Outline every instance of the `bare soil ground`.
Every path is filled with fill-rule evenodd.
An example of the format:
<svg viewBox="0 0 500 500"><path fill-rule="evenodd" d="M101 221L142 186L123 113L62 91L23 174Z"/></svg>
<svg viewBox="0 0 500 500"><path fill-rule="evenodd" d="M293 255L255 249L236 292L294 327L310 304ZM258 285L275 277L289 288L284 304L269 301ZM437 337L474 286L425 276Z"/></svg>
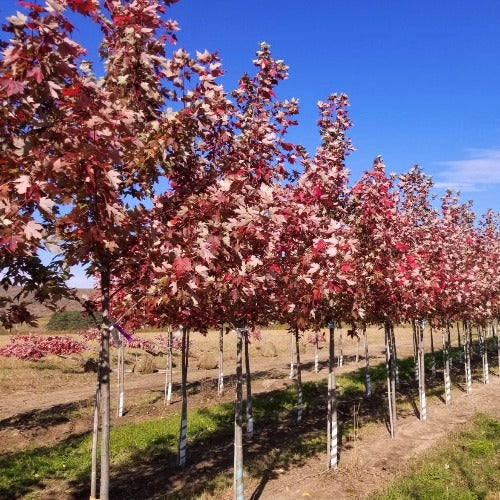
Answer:
<svg viewBox="0 0 500 500"><path fill-rule="evenodd" d="M436 399L429 403L428 422L419 422L412 410L400 412L398 438L391 440L384 423L382 400L374 400L367 410L381 411L381 417L362 427L356 440L342 443L339 468L336 472L326 470L324 453L289 461L285 468L277 458L275 467L271 464L258 480L251 478L246 482L246 497L268 499L314 498L321 499L363 498L372 491L385 485L415 455L433 444L458 425L470 419L476 412L481 411L500 417L500 379L492 375L490 385L474 384L472 395L467 395L459 388L454 389L452 405L448 406ZM27 447L55 443L90 430L93 397L95 389L95 373L84 373L81 360L55 360L31 363L0 358L0 438L5 452ZM145 469L140 467L125 478L115 477L117 498L162 498L160 483L168 476L170 485L179 490L193 477L231 468L232 447L229 439L223 443L208 444L193 457L191 467L184 471L165 470L165 464L151 464ZM220 398L216 393L217 369L198 369L197 364L208 355L216 354L217 335L202 336L194 334L192 341L189 378L192 391L189 401L190 408L204 407L219 401L231 401L234 396L234 335L225 335L225 394ZM296 382L289 379L289 336L286 330L263 331L262 342L252 341L253 393L271 392ZM148 420L179 411L180 403L178 397L168 408L163 405L164 372L150 374L126 373L126 415L113 421L112 425ZM291 432L297 432L297 423L288 420L278 427L260 428L259 435L247 448L248 457L255 460L262 451L279 450L280 441L290 438ZM323 368L318 374L313 372L314 348L304 342L302 356L304 381L325 379L327 352L326 344L321 350L320 357ZM364 361L354 362L358 346L356 341L347 337L343 329L342 341L345 366L335 369L338 374L361 368ZM369 332L371 364L382 361L384 354L383 331L372 328ZM320 407L306 415L298 431L303 433L324 427L325 409ZM411 330L399 327L396 331L399 358L412 355ZM264 347L272 343L276 351L276 357L266 357ZM231 490L216 493L215 498L232 498ZM154 359L158 368L165 368L165 359L160 356ZM51 498L72 498L56 491ZM174 381L180 381L180 370L174 369ZM338 354L341 338L337 331L336 348ZM140 334L152 340L159 334ZM0 336L0 346L9 339L4 336ZM349 409L344 409L343 418L349 418ZM133 363L136 354L128 357ZM362 343L358 348L361 357ZM206 492L203 498L211 498Z"/></svg>

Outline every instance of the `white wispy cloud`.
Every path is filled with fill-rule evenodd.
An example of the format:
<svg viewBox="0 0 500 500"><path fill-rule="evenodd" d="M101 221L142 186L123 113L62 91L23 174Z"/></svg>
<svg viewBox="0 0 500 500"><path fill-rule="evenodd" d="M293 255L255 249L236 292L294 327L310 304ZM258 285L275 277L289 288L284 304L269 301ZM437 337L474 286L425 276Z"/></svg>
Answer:
<svg viewBox="0 0 500 500"><path fill-rule="evenodd" d="M482 191L495 184L500 184L500 149L471 149L467 151L469 158L460 160L438 162L435 164L444 167L444 168L434 174L435 183L435 187L464 192L477 191Z"/></svg>

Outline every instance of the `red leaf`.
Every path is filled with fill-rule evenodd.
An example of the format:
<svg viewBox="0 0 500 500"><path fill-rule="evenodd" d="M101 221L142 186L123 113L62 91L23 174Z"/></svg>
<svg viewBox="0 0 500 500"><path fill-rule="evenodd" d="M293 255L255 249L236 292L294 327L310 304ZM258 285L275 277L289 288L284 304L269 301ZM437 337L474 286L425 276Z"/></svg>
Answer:
<svg viewBox="0 0 500 500"><path fill-rule="evenodd" d="M190 259L186 257L180 257L175 260L172 265L176 273L176 276L179 277L183 274L191 270L192 268Z"/></svg>
<svg viewBox="0 0 500 500"><path fill-rule="evenodd" d="M76 95L80 92L80 87L77 85L75 86L68 87L62 90L62 94L65 96L70 97Z"/></svg>
<svg viewBox="0 0 500 500"><path fill-rule="evenodd" d="M320 239L315 246L313 250L314 256L316 256L325 249L327 245L325 241L324 240Z"/></svg>
<svg viewBox="0 0 500 500"><path fill-rule="evenodd" d="M41 83L41 82L43 79L43 75L39 66L34 66L27 72L26 76L29 77L34 77L37 82L37 83Z"/></svg>
<svg viewBox="0 0 500 500"><path fill-rule="evenodd" d="M22 93L23 93L24 89L24 87L22 83L11 79L9 78L3 78L1 79L0 80L0 84L6 92L7 96L8 97L9 97L15 94Z"/></svg>
<svg viewBox="0 0 500 500"><path fill-rule="evenodd" d="M71 9L84 15L88 15L93 13L96 11L97 7L93 0L68 0L68 5Z"/></svg>

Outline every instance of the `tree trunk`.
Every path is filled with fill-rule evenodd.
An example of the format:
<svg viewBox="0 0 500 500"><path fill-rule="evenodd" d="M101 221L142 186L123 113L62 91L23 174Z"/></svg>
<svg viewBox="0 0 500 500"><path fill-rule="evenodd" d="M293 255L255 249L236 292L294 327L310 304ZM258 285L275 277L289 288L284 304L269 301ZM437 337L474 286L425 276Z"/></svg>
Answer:
<svg viewBox="0 0 500 500"><path fill-rule="evenodd" d="M100 404L100 392L99 379L96 388L95 401L93 423L92 443L91 464L91 477L90 500L93 500L97 498L97 475L98 453L98 440L99 426Z"/></svg>
<svg viewBox="0 0 500 500"><path fill-rule="evenodd" d="M243 464L243 436L242 425L243 421L242 402L242 333L240 329L236 329L237 336L236 349L236 390L234 430L234 477L233 481L234 495L234 500L244 500Z"/></svg>
<svg viewBox="0 0 500 500"><path fill-rule="evenodd" d="M170 406L171 402L172 393L173 375L173 333L171 328L169 328L168 331L167 359L167 363L165 381L165 404Z"/></svg>
<svg viewBox="0 0 500 500"><path fill-rule="evenodd" d="M399 389L400 384L399 377L399 367L398 362L396 342L395 337L394 328L392 324L390 324L389 327L390 330L391 348L393 362L393 366L394 374L393 381L396 389ZM393 398L395 398L395 392L394 390Z"/></svg>
<svg viewBox="0 0 500 500"><path fill-rule="evenodd" d="M318 373L319 371L319 351L318 340L316 336L315 345L315 352L314 369L315 373Z"/></svg>
<svg viewBox="0 0 500 500"><path fill-rule="evenodd" d="M497 351L498 363L498 375L500 378L500 344L499 337L498 333L497 333L494 325L491 327L493 328L493 332L495 336L496 342Z"/></svg>
<svg viewBox="0 0 500 500"><path fill-rule="evenodd" d="M179 467L184 467L186 463L187 433L187 377L188 369L189 347L189 330L182 326L181 363L181 373L182 379L181 383L182 387L181 389L182 393L181 416L180 428L178 446L178 458L177 463Z"/></svg>
<svg viewBox="0 0 500 500"><path fill-rule="evenodd" d="M465 369L466 389L466 393L470 394L472 390L471 364L471 339L469 326L468 322L464 322L464 334L465 338L464 345L464 355L465 359L464 363Z"/></svg>
<svg viewBox="0 0 500 500"><path fill-rule="evenodd" d="M118 365L117 369L118 381L118 390L117 413L117 417L122 417L124 409L124 349L123 340L118 349ZM121 341L122 339L121 334L118 334Z"/></svg>
<svg viewBox="0 0 500 500"><path fill-rule="evenodd" d="M253 435L253 407L252 403L251 380L250 362L249 355L249 343L248 332L249 331L245 330L244 335L244 349L245 363L246 385L246 431L248 439L252 439Z"/></svg>
<svg viewBox="0 0 500 500"><path fill-rule="evenodd" d="M418 343L417 324L415 320L412 320L413 338L414 358L415 374L415 378L418 382L420 378L419 373L418 351Z"/></svg>
<svg viewBox="0 0 500 500"><path fill-rule="evenodd" d="M295 327L295 339L296 361L297 385L298 400L297 401L297 422L300 422L302 420L303 404L303 394L302 389L301 370L300 351L299 338L299 331L297 327Z"/></svg>
<svg viewBox="0 0 500 500"><path fill-rule="evenodd" d="M101 464L100 487L99 496L101 500L109 500L110 474L110 380L110 333L112 326L109 318L110 286L110 273L108 267L101 272L101 292L103 325L101 331L101 347L100 368L99 373L100 379L99 383L100 387L101 427Z"/></svg>
<svg viewBox="0 0 500 500"><path fill-rule="evenodd" d="M224 327L225 326L221 325L219 333L219 347L218 370L218 394L219 396L223 394L224 385L223 362L223 351L224 341L223 337L224 333Z"/></svg>
<svg viewBox="0 0 500 500"><path fill-rule="evenodd" d="M387 385L388 401L390 434L393 439L396 435L397 431L396 412L395 383L395 379L394 358L392 348L393 343L391 339L391 331L390 324L386 322L384 325L385 334L386 356Z"/></svg>
<svg viewBox="0 0 500 500"><path fill-rule="evenodd" d="M363 327L364 351L365 349L365 387L367 396L371 396L372 392L371 385L371 378L369 360L368 342L367 339L366 327Z"/></svg>
<svg viewBox="0 0 500 500"><path fill-rule="evenodd" d="M294 374L294 343L293 330L290 329L289 333L290 337L290 371L289 378L293 380Z"/></svg>
<svg viewBox="0 0 500 500"><path fill-rule="evenodd" d="M327 443L328 465L328 469L336 469L338 464L338 433L337 410L337 401L336 386L334 366L335 361L334 336L334 324L333 322L329 324L329 365L328 388L328 410L327 433Z"/></svg>
<svg viewBox="0 0 500 500"><path fill-rule="evenodd" d="M457 329L458 346L460 349L461 347L461 340L460 331L459 322L456 323Z"/></svg>
<svg viewBox="0 0 500 500"><path fill-rule="evenodd" d="M444 367L443 371L445 392L445 402L447 405L451 403L451 381L450 377L449 354L449 345L445 337L444 333L442 334L443 350L443 367ZM449 325L447 328L449 329Z"/></svg>
<svg viewBox="0 0 500 500"><path fill-rule="evenodd" d="M356 350L356 356L355 361L357 365L359 362L360 340L360 338L358 334L356 337L357 341Z"/></svg>
<svg viewBox="0 0 500 500"><path fill-rule="evenodd" d="M449 353L448 360L449 358L450 372L453 366L452 346L451 335L451 330L447 330L447 342L449 350Z"/></svg>
<svg viewBox="0 0 500 500"><path fill-rule="evenodd" d="M419 402L420 420L425 421L427 418L426 393L425 390L425 358L424 339L424 335L425 325L423 321L419 321L417 324L418 338L418 351L419 373Z"/></svg>
<svg viewBox="0 0 500 500"><path fill-rule="evenodd" d="M436 374L436 363L434 346L433 329L431 325L430 328L430 333L431 353L431 373L434 378Z"/></svg>
<svg viewBox="0 0 500 500"><path fill-rule="evenodd" d="M339 351L338 362L338 366L341 367L343 366L343 339L342 332L340 329L339 334Z"/></svg>
<svg viewBox="0 0 500 500"><path fill-rule="evenodd" d="M480 343L480 349L482 358L483 372L483 383L488 385L489 381L489 375L488 354L486 334L486 331L485 327L479 335Z"/></svg>

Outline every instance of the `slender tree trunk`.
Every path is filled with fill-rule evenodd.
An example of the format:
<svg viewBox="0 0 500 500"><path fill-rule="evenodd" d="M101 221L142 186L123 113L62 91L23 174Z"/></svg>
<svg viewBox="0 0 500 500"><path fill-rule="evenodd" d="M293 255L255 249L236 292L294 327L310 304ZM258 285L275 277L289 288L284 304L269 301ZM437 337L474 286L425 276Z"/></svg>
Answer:
<svg viewBox="0 0 500 500"><path fill-rule="evenodd" d="M436 374L436 362L434 346L433 328L430 325L430 333L431 353L431 373L434 378Z"/></svg>
<svg viewBox="0 0 500 500"><path fill-rule="evenodd" d="M464 344L464 352L465 360L464 364L465 368L466 388L467 395L470 394L472 390L471 364L471 340L469 326L468 322L464 322L464 335L465 339Z"/></svg>
<svg viewBox="0 0 500 500"><path fill-rule="evenodd" d="M290 371L289 378L293 380L294 374L294 341L293 330L291 329L289 330L290 342Z"/></svg>
<svg viewBox="0 0 500 500"><path fill-rule="evenodd" d="M444 378L445 398L445 402L447 405L451 403L451 381L450 377L449 354L449 344L445 339L445 335L443 332L442 336L443 350L443 368L444 366L443 373ZM447 327L449 331L449 326L447 326Z"/></svg>
<svg viewBox="0 0 500 500"><path fill-rule="evenodd" d="M181 362L181 375L182 379L181 384L182 397L181 410L181 416L179 437L178 446L178 456L177 463L179 467L184 467L186 463L187 435L187 378L189 354L189 329L182 327Z"/></svg>
<svg viewBox="0 0 500 500"><path fill-rule="evenodd" d="M234 497L235 500L244 500L243 462L243 433L242 426L243 422L242 399L242 330L236 329L237 336L236 349L236 389L234 431L234 477L233 481Z"/></svg>
<svg viewBox="0 0 500 500"><path fill-rule="evenodd" d="M251 381L250 361L249 356L249 345L248 332L249 331L245 330L244 337L244 350L245 362L246 384L246 398L247 402L246 407L246 424L247 438L252 440L253 434L253 406L252 402Z"/></svg>
<svg viewBox="0 0 500 500"><path fill-rule="evenodd" d="M419 372L418 351L418 342L417 325L415 320L412 320L413 338L414 358L415 374L415 378L417 381L420 379Z"/></svg>
<svg viewBox="0 0 500 500"><path fill-rule="evenodd" d="M165 404L170 406L171 402L172 393L173 375L173 333L171 328L169 328L168 333L167 358L167 363L165 381Z"/></svg>
<svg viewBox="0 0 500 500"><path fill-rule="evenodd" d="M495 336L496 342L497 351L498 363L498 375L500 378L500 344L499 337L498 332L497 334L494 324L493 327L493 331Z"/></svg>
<svg viewBox="0 0 500 500"><path fill-rule="evenodd" d="M297 385L298 400L297 403L297 422L300 422L302 420L303 404L303 396L301 374L300 347L299 342L299 331L297 327L295 327L295 339L296 361Z"/></svg>
<svg viewBox="0 0 500 500"><path fill-rule="evenodd" d="M109 319L110 285L110 273L107 267L101 272L101 291L103 326L101 332L101 354L99 376L100 374L100 382L101 432L101 464L100 487L99 495L101 500L109 500L110 474L110 374L110 333L112 326Z"/></svg>
<svg viewBox="0 0 500 500"><path fill-rule="evenodd" d="M118 379L118 390L117 413L117 417L122 417L124 409L124 360L124 346L122 341L118 350L118 365L117 369ZM119 335L120 340L122 340L120 333Z"/></svg>
<svg viewBox="0 0 500 500"><path fill-rule="evenodd" d="M340 329L339 334L339 351L338 362L338 366L341 367L343 366L343 339L342 332Z"/></svg>
<svg viewBox="0 0 500 500"><path fill-rule="evenodd" d="M453 364L452 345L451 334L451 330L448 329L447 332L447 342L449 350L449 354L448 359L449 359L450 371L452 368Z"/></svg>
<svg viewBox="0 0 500 500"><path fill-rule="evenodd" d="M359 358L360 358L359 354L360 348L360 338L359 334L357 334L356 339L357 339L356 352L356 356L355 361L357 365L359 362Z"/></svg>
<svg viewBox="0 0 500 500"><path fill-rule="evenodd" d="M337 400L335 374L334 368L335 360L334 337L334 324L333 322L329 324L329 365L328 388L328 410L327 433L327 443L328 465L328 469L336 469L338 465L338 432L337 409Z"/></svg>
<svg viewBox="0 0 500 500"><path fill-rule="evenodd" d="M393 376L392 357L389 326L386 322L384 325L385 335L386 361L387 383L387 396L388 400L389 420L390 434L393 439L396 435L396 430L395 409L393 403L394 398L393 397L394 387L392 382Z"/></svg>
<svg viewBox="0 0 500 500"><path fill-rule="evenodd" d="M100 407L100 395L99 374L96 388L95 399L93 422L92 444L91 463L91 477L90 500L95 500L97 497L97 476L98 454L98 443ZM100 369L98 366L98 371Z"/></svg>
<svg viewBox="0 0 500 500"><path fill-rule="evenodd" d="M458 347L461 348L461 341L460 328L458 320L456 324L457 328L457 335L458 343Z"/></svg>
<svg viewBox="0 0 500 500"><path fill-rule="evenodd" d="M316 336L315 345L315 354L314 369L315 373L318 373L319 371L319 351L318 340Z"/></svg>
<svg viewBox="0 0 500 500"><path fill-rule="evenodd" d="M486 334L486 329L482 329L482 333L479 335L480 341L480 349L482 358L483 372L483 383L488 385L489 381L489 375L488 354Z"/></svg>
<svg viewBox="0 0 500 500"><path fill-rule="evenodd" d="M365 387L367 396L371 396L372 392L371 385L371 378L369 360L368 342L367 339L366 327L363 327L364 351L365 349Z"/></svg>
<svg viewBox="0 0 500 500"><path fill-rule="evenodd" d="M427 418L426 393L425 392L425 360L424 337L424 331L425 327L423 321L419 321L417 326L418 334L418 339L419 343L418 347L419 363L419 398L420 420L425 421Z"/></svg>
<svg viewBox="0 0 500 500"><path fill-rule="evenodd" d="M390 330L391 348L393 363L394 375L394 379L395 388L398 389L400 384L399 379L399 367L398 362L396 342L395 337L394 328L392 324L390 324ZM395 404L395 390L393 396Z"/></svg>
<svg viewBox="0 0 500 500"><path fill-rule="evenodd" d="M224 337L223 339L224 331L224 327L222 324L219 333L219 347L218 370L219 370L218 377L218 392L219 396L223 394L224 385L223 362L223 355Z"/></svg>

